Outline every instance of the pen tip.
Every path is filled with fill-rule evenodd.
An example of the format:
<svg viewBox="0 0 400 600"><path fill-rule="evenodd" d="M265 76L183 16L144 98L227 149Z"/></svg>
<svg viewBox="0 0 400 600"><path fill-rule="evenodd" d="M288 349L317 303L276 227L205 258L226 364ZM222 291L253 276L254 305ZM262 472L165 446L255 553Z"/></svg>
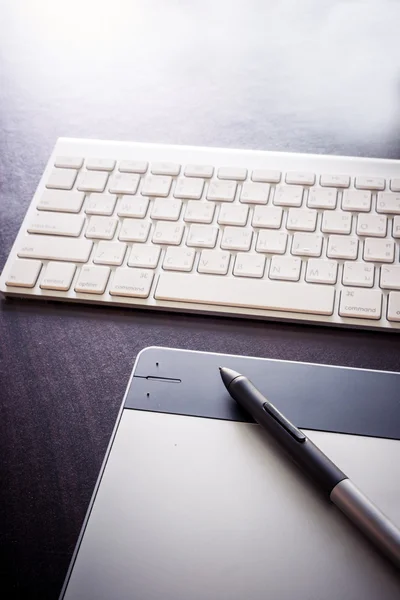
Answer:
<svg viewBox="0 0 400 600"><path fill-rule="evenodd" d="M220 372L222 371L222 367L218 367Z"/></svg>

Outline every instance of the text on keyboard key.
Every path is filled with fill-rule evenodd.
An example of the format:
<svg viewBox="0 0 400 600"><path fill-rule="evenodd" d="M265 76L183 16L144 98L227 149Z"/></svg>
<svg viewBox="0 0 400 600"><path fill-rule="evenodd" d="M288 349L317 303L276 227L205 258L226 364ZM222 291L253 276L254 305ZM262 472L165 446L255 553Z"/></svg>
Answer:
<svg viewBox="0 0 400 600"><path fill-rule="evenodd" d="M100 241L97 245L93 261L95 264L106 265L114 265L118 266L122 264L125 255L126 249L126 244L124 243L104 241Z"/></svg>
<svg viewBox="0 0 400 600"><path fill-rule="evenodd" d="M154 202L151 210L150 217L155 220L161 220L178 221L180 214L182 205L181 201L177 199L165 198L156 198Z"/></svg>
<svg viewBox="0 0 400 600"><path fill-rule="evenodd" d="M257 204L267 204L270 191L270 185L263 183L245 182L242 187L240 195L240 203Z"/></svg>
<svg viewBox="0 0 400 600"><path fill-rule="evenodd" d="M111 216L114 210L116 201L116 195L114 195L103 193L92 193L88 198L85 206L85 210L86 214L91 215L96 215Z"/></svg>
<svg viewBox="0 0 400 600"><path fill-rule="evenodd" d="M393 218L392 235L393 237L397 239L400 238L400 216L396 216Z"/></svg>
<svg viewBox="0 0 400 600"><path fill-rule="evenodd" d="M174 193L175 198L199 200L201 197L203 192L204 184L204 180L196 178L181 178L177 181Z"/></svg>
<svg viewBox="0 0 400 600"><path fill-rule="evenodd" d="M357 288L349 288L342 291L340 297L339 315L343 317L350 317L370 319L381 319L382 301L382 292L375 290L369 290Z"/></svg>
<svg viewBox="0 0 400 600"><path fill-rule="evenodd" d="M352 225L352 215L348 213L335 212L331 212L325 211L323 215L321 231L325 233L350 234Z"/></svg>
<svg viewBox="0 0 400 600"><path fill-rule="evenodd" d="M385 265L381 267L380 280L380 288L385 289L400 290L400 265Z"/></svg>
<svg viewBox="0 0 400 600"><path fill-rule="evenodd" d="M303 188L298 186L294 186L286 187L281 186L276 188L274 197L273 201L274 205L281 206L287 206L300 207L302 203L303 197Z"/></svg>
<svg viewBox="0 0 400 600"><path fill-rule="evenodd" d="M50 261L47 265L40 284L40 288L50 290L67 291L71 286L73 278L75 274L76 268L75 264Z"/></svg>
<svg viewBox="0 0 400 600"><path fill-rule="evenodd" d="M364 253L363 257L365 261L369 261L391 263L394 261L395 243L392 241L384 239L366 238L364 245Z"/></svg>
<svg viewBox="0 0 400 600"><path fill-rule="evenodd" d="M118 222L118 219L101 216L91 216L86 230L86 237L90 239L106 239L111 240L114 236Z"/></svg>
<svg viewBox="0 0 400 600"><path fill-rule="evenodd" d="M321 259L310 258L307 263L306 281L311 283L336 284L337 278L338 263L334 261L330 261Z"/></svg>
<svg viewBox="0 0 400 600"><path fill-rule="evenodd" d="M37 205L37 209L43 211L50 211L72 213L77 213L81 210L84 199L84 194L80 192L56 190L44 190Z"/></svg>
<svg viewBox="0 0 400 600"><path fill-rule="evenodd" d="M376 177L356 177L355 182L355 188L362 190L385 190L385 179Z"/></svg>
<svg viewBox="0 0 400 600"><path fill-rule="evenodd" d="M296 232L293 236L292 248L291 251L292 255L300 256L320 257L322 250L323 237L319 235L310 234L306 233L300 233Z"/></svg>
<svg viewBox="0 0 400 600"><path fill-rule="evenodd" d="M234 205L228 204L221 206L220 212L218 218L218 223L222 225L228 225L245 226L247 221L249 209L247 206L243 205L233 204Z"/></svg>
<svg viewBox="0 0 400 600"><path fill-rule="evenodd" d="M185 167L184 174L187 177L191 177L212 178L214 171L214 167L209 165L200 165L190 164Z"/></svg>
<svg viewBox="0 0 400 600"><path fill-rule="evenodd" d="M346 175L337 175L323 174L320 178L320 185L324 187L330 187L345 188L349 187L350 183L350 176Z"/></svg>
<svg viewBox="0 0 400 600"><path fill-rule="evenodd" d="M18 252L18 257L29 258L34 258L46 260L58 260L72 262L87 262L92 248L93 243L87 239L80 239L34 235L27 235L20 242L20 249Z"/></svg>
<svg viewBox="0 0 400 600"><path fill-rule="evenodd" d="M111 177L108 186L109 192L120 195L121 194L135 194L137 190L141 176L134 174L121 173L117 173Z"/></svg>
<svg viewBox="0 0 400 600"><path fill-rule="evenodd" d="M107 172L87 171L83 171L79 173L77 181L77 188L79 191L90 192L103 192L105 188L109 175Z"/></svg>
<svg viewBox="0 0 400 600"><path fill-rule="evenodd" d="M375 268L373 265L369 264L353 262L345 262L344 264L342 281L343 285L347 286L364 287L373 287L374 283L374 276Z"/></svg>
<svg viewBox="0 0 400 600"><path fill-rule="evenodd" d="M254 227L275 229L279 229L281 225L282 221L283 212L282 208L278 207L270 206L255 206L252 221L252 226Z"/></svg>
<svg viewBox="0 0 400 600"><path fill-rule="evenodd" d="M369 212L371 209L371 192L367 191L347 190L343 193L342 206L343 211L352 211Z"/></svg>
<svg viewBox="0 0 400 600"><path fill-rule="evenodd" d="M158 163L154 163L151 167L151 173L155 175L164 175L177 176L180 172L181 167L179 164L170 162L160 162Z"/></svg>
<svg viewBox="0 0 400 600"><path fill-rule="evenodd" d="M38 278L42 265L41 261L35 260L20 260L16 259L13 263L8 273L6 281L6 285L9 286L32 288L34 287Z"/></svg>
<svg viewBox="0 0 400 600"><path fill-rule="evenodd" d="M180 245L182 240L184 230L184 226L180 223L171 222L163 221L158 221L155 228L152 239L153 243L159 244L174 245Z"/></svg>
<svg viewBox="0 0 400 600"><path fill-rule="evenodd" d="M311 189L308 196L307 205L309 208L318 209L335 209L337 201L337 190L331 189Z"/></svg>
<svg viewBox="0 0 400 600"><path fill-rule="evenodd" d="M214 181L216 180L210 182L209 187L207 193L207 199L209 200L218 201L233 202L236 193L237 185L236 181Z"/></svg>
<svg viewBox="0 0 400 600"><path fill-rule="evenodd" d="M357 260L358 250L358 239L347 236L341 235L332 235L329 237L327 253L328 258L335 258L353 260Z"/></svg>
<svg viewBox="0 0 400 600"><path fill-rule="evenodd" d="M149 296L154 274L150 269L126 268L121 267L115 270L110 286L109 293L114 296L121 296L145 298Z"/></svg>
<svg viewBox="0 0 400 600"><path fill-rule="evenodd" d="M124 160L119 163L118 170L125 173L134 173L143 174L147 171L148 167L148 162L144 161Z"/></svg>
<svg viewBox="0 0 400 600"><path fill-rule="evenodd" d="M204 225L191 224L189 230L188 237L186 243L186 245L190 247L209 248L214 248L215 246L218 234L218 228Z"/></svg>
<svg viewBox="0 0 400 600"><path fill-rule="evenodd" d="M230 253L225 251L215 250L202 250L201 253L198 265L198 272L201 273L216 274L225 275L228 271L230 259Z"/></svg>
<svg viewBox="0 0 400 600"><path fill-rule="evenodd" d="M285 180L287 184L311 185L315 185L315 174L307 172L287 172Z"/></svg>
<svg viewBox="0 0 400 600"><path fill-rule="evenodd" d="M212 222L214 216L215 208L215 204L208 202L199 202L190 200L187 204L184 219L186 222L201 223L208 224Z"/></svg>
<svg viewBox="0 0 400 600"><path fill-rule="evenodd" d="M130 218L125 218L122 223L121 228L119 235L119 240L123 241L127 241L142 242L142 243L146 242L150 231L151 223L146 221Z"/></svg>
<svg viewBox="0 0 400 600"><path fill-rule="evenodd" d="M138 267L155 269L157 267L161 251L160 247L155 245L133 244L131 252L128 261L128 266L133 267Z"/></svg>
<svg viewBox="0 0 400 600"><path fill-rule="evenodd" d="M378 213L395 214L400 215L400 193L396 194L397 193L385 192L378 193L376 210Z"/></svg>
<svg viewBox="0 0 400 600"><path fill-rule="evenodd" d="M257 169L252 171L252 175L251 177L252 181L256 182L269 183L279 183L281 179L281 172L277 170L267 169Z"/></svg>
<svg viewBox="0 0 400 600"><path fill-rule="evenodd" d="M287 240L287 233L279 231L271 230L260 230L257 238L256 249L257 252L265 253L280 254L284 254L286 250Z"/></svg>
<svg viewBox="0 0 400 600"><path fill-rule="evenodd" d="M144 218L146 215L149 203L149 199L142 196L122 196L118 203L117 212L118 216L123 217L129 217Z"/></svg>
<svg viewBox="0 0 400 600"><path fill-rule="evenodd" d="M141 193L142 195L147 196L154 196L167 197L170 191L171 187L172 181L171 177L167 176L162 176L153 175L145 177Z"/></svg>
<svg viewBox="0 0 400 600"><path fill-rule="evenodd" d="M68 214L63 215L56 212L47 212L41 211L34 215L27 229L28 233L35 233L57 235L73 237L78 237L81 233L84 222L84 215Z"/></svg>
<svg viewBox="0 0 400 600"><path fill-rule="evenodd" d="M385 237L387 229L387 216L382 216L370 214L359 214L357 218L357 227L356 231L357 235L364 236Z"/></svg>
<svg viewBox="0 0 400 600"><path fill-rule="evenodd" d="M249 279L216 277L212 276L191 276L175 273L161 273L155 293L155 299L171 301L249 308L290 312L301 312L309 314L318 314L331 315L333 311L335 290L329 286L322 286L296 283Z"/></svg>
<svg viewBox="0 0 400 600"><path fill-rule="evenodd" d="M248 251L251 245L253 233L251 229L247 229L242 227L226 226L224 230L222 239L221 244L221 249L228 250Z"/></svg>
<svg viewBox="0 0 400 600"><path fill-rule="evenodd" d="M77 176L77 171L69 169L55 168L52 171L46 184L46 188L53 189L67 190L71 190L74 184L75 180Z"/></svg>
<svg viewBox="0 0 400 600"><path fill-rule="evenodd" d="M108 267L96 266L83 266L80 271L75 287L76 292L95 294L103 294L106 288L110 273L110 269Z"/></svg>
<svg viewBox="0 0 400 600"><path fill-rule="evenodd" d="M178 247L174 246L168 247L164 257L163 264L163 269L166 270L180 271L184 271L188 272L192 270L196 254L195 250L191 248Z"/></svg>
<svg viewBox="0 0 400 600"><path fill-rule="evenodd" d="M397 179L392 179L390 183L390 187L391 191L396 192L400 192L400 178L395 178Z"/></svg>
<svg viewBox="0 0 400 600"><path fill-rule="evenodd" d="M244 253L238 252L236 255L234 268L232 273L236 276L241 277L252 277L259 278L263 277L265 269L266 258L263 254L251 253L246 252Z"/></svg>
<svg viewBox="0 0 400 600"><path fill-rule="evenodd" d="M317 217L317 212L314 210L308 210L296 208L290 208L288 212L287 222L286 227L288 230L299 231L306 231L310 232L314 231L316 227Z"/></svg>
<svg viewBox="0 0 400 600"><path fill-rule="evenodd" d="M269 272L269 278L272 279L277 280L298 281L300 276L301 266L301 259L284 256L273 256L271 260Z"/></svg>

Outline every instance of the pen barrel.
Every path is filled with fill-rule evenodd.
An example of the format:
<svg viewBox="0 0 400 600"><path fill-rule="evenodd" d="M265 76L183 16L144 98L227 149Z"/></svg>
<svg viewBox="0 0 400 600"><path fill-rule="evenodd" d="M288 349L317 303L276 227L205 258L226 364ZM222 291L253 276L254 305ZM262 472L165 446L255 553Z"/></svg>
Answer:
<svg viewBox="0 0 400 600"><path fill-rule="evenodd" d="M272 435L296 464L329 496L333 488L341 481L347 477L312 441L302 435L303 440L299 441L284 424L265 410L264 406L268 401L246 377L239 377L230 384L229 391L233 398L264 428ZM293 425L287 421L292 428L300 434L302 433ZM283 416L276 410L278 418Z"/></svg>
<svg viewBox="0 0 400 600"><path fill-rule="evenodd" d="M400 568L400 531L349 479L345 479L337 484L330 494L331 500L375 545L379 547L398 568Z"/></svg>

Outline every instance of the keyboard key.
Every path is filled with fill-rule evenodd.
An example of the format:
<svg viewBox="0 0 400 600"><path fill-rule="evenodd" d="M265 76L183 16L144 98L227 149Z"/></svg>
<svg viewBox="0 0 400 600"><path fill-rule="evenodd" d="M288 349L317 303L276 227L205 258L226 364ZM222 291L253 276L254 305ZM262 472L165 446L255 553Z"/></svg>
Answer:
<svg viewBox="0 0 400 600"><path fill-rule="evenodd" d="M269 278L271 279L293 281L298 281L300 277L301 265L302 262L301 259L295 259L290 257L272 256L269 272Z"/></svg>
<svg viewBox="0 0 400 600"><path fill-rule="evenodd" d="M247 169L243 168L233 167L222 167L218 169L217 177L220 179L226 179L230 180L231 179L241 181L245 180L247 176Z"/></svg>
<svg viewBox="0 0 400 600"><path fill-rule="evenodd" d="M166 253L164 257L163 265L163 269L165 270L182 271L189 272L192 270L196 254L195 250L191 248L175 247L168 247Z"/></svg>
<svg viewBox="0 0 400 600"><path fill-rule="evenodd" d="M381 267L380 280L380 287L383 289L387 289L400 290L400 265L386 265Z"/></svg>
<svg viewBox="0 0 400 600"><path fill-rule="evenodd" d="M353 288L349 288L342 291L340 297L339 315L345 317L349 317L369 319L381 319L382 295L380 291Z"/></svg>
<svg viewBox="0 0 400 600"><path fill-rule="evenodd" d="M104 193L100 193L98 194L94 193L89 196L86 204L85 209L86 214L91 215L96 215L111 216L114 211L116 200L116 196Z"/></svg>
<svg viewBox="0 0 400 600"><path fill-rule="evenodd" d="M122 196L118 204L117 212L118 216L123 217L130 217L143 218L146 216L147 210L149 203L149 199L142 196Z"/></svg>
<svg viewBox="0 0 400 600"><path fill-rule="evenodd" d="M155 220L160 220L177 221L180 215L182 204L180 200L168 198L156 198L154 202L151 210L150 217Z"/></svg>
<svg viewBox="0 0 400 600"><path fill-rule="evenodd" d="M378 213L395 214L400 215L400 194L393 193L389 192L383 192L378 194L376 210Z"/></svg>
<svg viewBox="0 0 400 600"><path fill-rule="evenodd" d="M97 172L83 171L79 173L77 184L77 188L79 191L90 192L103 192L105 189L107 181L109 176L107 172Z"/></svg>
<svg viewBox="0 0 400 600"><path fill-rule="evenodd" d="M95 264L106 265L113 265L120 266L124 260L126 249L126 244L117 242L100 241L97 246L95 254L93 261Z"/></svg>
<svg viewBox="0 0 400 600"><path fill-rule="evenodd" d="M253 216L252 222L252 226L255 227L275 229L279 229L281 225L282 221L283 212L282 208L271 206L255 206Z"/></svg>
<svg viewBox="0 0 400 600"><path fill-rule="evenodd" d="M228 250L248 251L250 248L253 234L252 230L240 227L227 226L224 229L223 235L221 243L221 249Z"/></svg>
<svg viewBox="0 0 400 600"><path fill-rule="evenodd" d="M109 191L114 194L135 194L137 190L141 176L134 174L121 173L117 173L112 176L109 182Z"/></svg>
<svg viewBox="0 0 400 600"><path fill-rule="evenodd" d="M202 250L201 253L198 266L198 272L201 273L217 274L224 275L228 272L230 257L231 256L229 252L220 251L216 250Z"/></svg>
<svg viewBox="0 0 400 600"><path fill-rule="evenodd" d="M315 184L315 173L299 172L287 172L285 180L287 184L311 185Z"/></svg>
<svg viewBox="0 0 400 600"><path fill-rule="evenodd" d="M70 262L87 262L92 248L93 243L89 240L85 239L78 239L37 235L27 235L21 241L18 256L24 258L33 258L45 260L58 260Z"/></svg>
<svg viewBox="0 0 400 600"><path fill-rule="evenodd" d="M76 271L76 266L75 264L50 261L47 265L40 284L40 288L50 290L67 291L71 288L72 281Z"/></svg>
<svg viewBox="0 0 400 600"><path fill-rule="evenodd" d="M303 197L303 188L298 186L288 187L282 187L284 186L276 188L274 199L273 201L274 205L281 206L287 206L300 207L302 203Z"/></svg>
<svg viewBox="0 0 400 600"><path fill-rule="evenodd" d="M119 235L119 240L123 241L134 242L146 242L150 231L151 223L142 220L130 218L125 218L122 223L121 229Z"/></svg>
<svg viewBox="0 0 400 600"><path fill-rule="evenodd" d="M347 190L343 193L342 206L343 211L350 211L369 212L371 209L371 192L366 192L351 190Z"/></svg>
<svg viewBox="0 0 400 600"><path fill-rule="evenodd" d="M331 189L311 189L308 194L307 207L315 209L335 209L337 201L337 190Z"/></svg>
<svg viewBox="0 0 400 600"><path fill-rule="evenodd" d="M317 219L317 212L313 210L309 210L294 208L290 208L288 212L287 222L286 227L288 230L299 231L306 231L310 232L315 231Z"/></svg>
<svg viewBox="0 0 400 600"><path fill-rule="evenodd" d="M212 222L214 215L215 209L215 205L210 202L206 202L188 201L187 204L184 219L186 222L201 223L207 224Z"/></svg>
<svg viewBox="0 0 400 600"><path fill-rule="evenodd" d="M182 240L184 229L184 225L179 223L162 221L158 221L152 238L153 243L172 245L180 245Z"/></svg>
<svg viewBox="0 0 400 600"><path fill-rule="evenodd" d="M196 178L181 178L177 181L174 193L175 198L188 199L199 200L202 196L204 185L204 180Z"/></svg>
<svg viewBox="0 0 400 600"><path fill-rule="evenodd" d="M332 287L296 283L271 281L253 279L229 278L209 276L205 275L201 277L175 273L161 273L155 293L155 298L163 300L238 307L289 312L302 312L308 314L320 314L331 315L333 311L335 291Z"/></svg>
<svg viewBox="0 0 400 600"><path fill-rule="evenodd" d="M270 185L262 183L244 182L240 195L240 202L244 203L253 204L267 204L270 190Z"/></svg>
<svg viewBox="0 0 400 600"><path fill-rule="evenodd" d="M133 244L128 263L129 267L138 267L155 269L157 267L161 251L161 249L159 246L151 245L137 244Z"/></svg>
<svg viewBox="0 0 400 600"><path fill-rule="evenodd" d="M260 278L264 275L266 259L264 255L248 253L244 253L238 252L236 255L234 268L233 273L235 276L244 277L251 277Z"/></svg>
<svg viewBox="0 0 400 600"><path fill-rule="evenodd" d="M86 159L86 167L88 170L105 171L109 172L113 171L115 167L116 161L112 159L92 158Z"/></svg>
<svg viewBox="0 0 400 600"><path fill-rule="evenodd" d="M132 173L143 174L147 172L148 166L148 162L144 161L124 160L119 163L118 171L125 173Z"/></svg>
<svg viewBox="0 0 400 600"><path fill-rule="evenodd" d="M392 292L389 294L388 307L388 312L387 317L389 321L393 321L397 322L400 321L400 292Z"/></svg>
<svg viewBox="0 0 400 600"><path fill-rule="evenodd" d="M209 165L198 165L190 164L185 167L184 174L187 177L193 177L212 178L214 171L214 167Z"/></svg>
<svg viewBox="0 0 400 600"><path fill-rule="evenodd" d="M364 252L363 257L365 261L381 262L392 263L394 260L395 243L392 241L384 239L366 238L364 245Z"/></svg>
<svg viewBox="0 0 400 600"><path fill-rule="evenodd" d="M93 294L103 294L106 288L110 273L110 269L108 267L92 266L85 266L81 268L75 287L75 291L77 292Z"/></svg>
<svg viewBox="0 0 400 600"><path fill-rule="evenodd" d="M81 157L65 156L57 156L55 160L55 167L62 168L79 169L82 167L83 163L83 158Z"/></svg>
<svg viewBox="0 0 400 600"><path fill-rule="evenodd" d="M308 260L307 267L306 277L305 278L307 282L313 283L332 284L330 285L336 284L337 278L338 263L337 262L320 259L314 259L312 258Z"/></svg>
<svg viewBox="0 0 400 600"><path fill-rule="evenodd" d="M116 268L109 290L110 295L117 296L148 298L154 276L154 272L148 269L128 268Z"/></svg>
<svg viewBox="0 0 400 600"><path fill-rule="evenodd" d="M192 224L190 227L187 240L186 245L191 247L214 248L215 246L218 234L218 228L212 226Z"/></svg>
<svg viewBox="0 0 400 600"><path fill-rule="evenodd" d="M336 258L341 259L356 260L358 253L358 242L357 238L353 238L348 236L336 235L331 235L329 238L327 253L327 258Z"/></svg>
<svg viewBox="0 0 400 600"><path fill-rule="evenodd" d="M322 250L323 237L319 235L315 235L306 233L298 233L296 232L293 236L292 248L291 251L292 255L300 256L320 257Z"/></svg>
<svg viewBox="0 0 400 600"><path fill-rule="evenodd" d="M398 179L392 179L390 183L390 187L391 191L396 192L400 192L400 178L396 178Z"/></svg>
<svg viewBox="0 0 400 600"><path fill-rule="evenodd" d="M350 183L350 176L346 175L337 175L323 174L320 178L320 185L324 187L349 188Z"/></svg>
<svg viewBox="0 0 400 600"><path fill-rule="evenodd" d="M260 230L257 238L256 251L261 253L284 254L286 250L287 240L287 233L279 231Z"/></svg>
<svg viewBox="0 0 400 600"><path fill-rule="evenodd" d="M347 286L366 287L373 287L374 283L374 275L375 267L364 263L346 262L344 264L342 281L343 285Z"/></svg>
<svg viewBox="0 0 400 600"><path fill-rule="evenodd" d="M253 170L251 179L255 182L268 183L279 183L281 179L281 172L277 170L261 169Z"/></svg>
<svg viewBox="0 0 400 600"><path fill-rule="evenodd" d="M209 200L227 202L232 202L235 197L237 187L237 183L234 181L216 181L214 180L210 182L209 187L207 193L207 199Z"/></svg>
<svg viewBox="0 0 400 600"><path fill-rule="evenodd" d="M350 234L352 225L352 216L353 215L339 212L324 212L323 215L321 230L324 234L325 233Z"/></svg>
<svg viewBox="0 0 400 600"><path fill-rule="evenodd" d="M179 175L181 168L182 167L178 164L170 162L161 162L155 163L151 166L151 173L155 175L166 175L175 176Z"/></svg>
<svg viewBox="0 0 400 600"><path fill-rule="evenodd" d="M355 182L355 188L362 190L385 190L385 178L361 177L356 177Z"/></svg>
<svg viewBox="0 0 400 600"><path fill-rule="evenodd" d="M395 216L393 220L393 225L392 234L393 238L397 238L396 239L400 238L400 218L399 216Z"/></svg>
<svg viewBox="0 0 400 600"><path fill-rule="evenodd" d="M244 205L232 205L228 204L226 205L222 205L220 211L218 219L218 223L222 225L228 225L245 226L247 222L249 208Z"/></svg>
<svg viewBox="0 0 400 600"><path fill-rule="evenodd" d="M13 263L8 273L6 281L6 285L9 286L32 288L34 287L38 278L42 265L42 263L38 260L20 260L16 259Z"/></svg>
<svg viewBox="0 0 400 600"><path fill-rule="evenodd" d="M171 177L163 176L159 176L153 175L147 177L144 181L143 187L140 193L145 196L153 196L168 197L171 187L172 181Z"/></svg>
<svg viewBox="0 0 400 600"><path fill-rule="evenodd" d="M357 235L362 236L385 237L387 229L387 216L382 216L370 214L359 214L357 218L357 229L356 231Z"/></svg>
<svg viewBox="0 0 400 600"><path fill-rule="evenodd" d="M72 189L76 179L77 175L77 171L69 169L55 168L52 171L46 184L46 188L53 189L68 190Z"/></svg>
<svg viewBox="0 0 400 600"><path fill-rule="evenodd" d="M37 205L37 209L43 211L51 211L71 213L77 213L81 210L84 199L84 194L80 192L75 192L56 190L44 190Z"/></svg>
<svg viewBox="0 0 400 600"><path fill-rule="evenodd" d="M27 229L28 233L35 233L57 235L73 237L78 237L81 233L84 221L84 217L80 215L61 215L60 213L44 212L42 211L37 213L32 219Z"/></svg>
<svg viewBox="0 0 400 600"><path fill-rule="evenodd" d="M91 216L86 230L86 237L90 239L106 239L110 240L114 237L118 221L118 219L101 216Z"/></svg>

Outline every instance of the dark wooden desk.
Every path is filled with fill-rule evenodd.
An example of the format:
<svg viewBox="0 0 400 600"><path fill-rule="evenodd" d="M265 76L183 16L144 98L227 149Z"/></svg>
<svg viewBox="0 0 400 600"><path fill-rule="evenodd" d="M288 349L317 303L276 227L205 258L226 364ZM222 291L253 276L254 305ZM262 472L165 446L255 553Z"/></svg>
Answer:
<svg viewBox="0 0 400 600"><path fill-rule="evenodd" d="M0 8L0 181L1 198L0 269L4 263L57 136L64 136L238 147L400 158L399 69L400 41L397 28L400 18L399 4L383 0L370 1L367 5L335 1L277 2L262 0L190 0L186 1L136 0L47 2L36 0L2 1ZM1 382L1 542L5 572L1 580L8 599L57 599L136 354L150 344L400 371L399 336L393 335L161 313L28 301L2 301L0 320Z"/></svg>

